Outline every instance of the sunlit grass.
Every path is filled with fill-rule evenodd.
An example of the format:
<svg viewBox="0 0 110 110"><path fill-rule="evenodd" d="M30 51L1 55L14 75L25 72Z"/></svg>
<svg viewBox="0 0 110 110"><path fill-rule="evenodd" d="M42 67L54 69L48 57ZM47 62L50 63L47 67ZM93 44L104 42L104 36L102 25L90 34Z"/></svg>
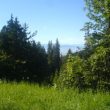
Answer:
<svg viewBox="0 0 110 110"><path fill-rule="evenodd" d="M78 91L76 90L58 90L53 88L43 87L44 86L40 87L39 86L34 84L20 83L19 84L15 83L0 83L0 110L110 110L110 94L108 93L104 93L100 92L93 94L93 93L89 91L89 92L78 93Z"/></svg>

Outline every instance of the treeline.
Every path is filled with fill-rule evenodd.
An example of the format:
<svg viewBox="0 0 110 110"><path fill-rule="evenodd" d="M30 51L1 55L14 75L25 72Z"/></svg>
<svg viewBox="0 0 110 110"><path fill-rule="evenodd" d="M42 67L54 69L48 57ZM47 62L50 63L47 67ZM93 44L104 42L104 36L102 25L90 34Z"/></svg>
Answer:
<svg viewBox="0 0 110 110"><path fill-rule="evenodd" d="M43 83L51 83L52 77L54 77L54 75L55 71L59 71L60 67L60 46L57 38L56 43L57 44L52 44L51 40L48 45L48 49L47 52L46 52L44 47L38 41L37 43L33 40L31 39L37 34L28 32L28 28L26 24L25 24L22 26L19 22L17 18L13 18L13 16L11 16L11 18L7 23L7 25L3 26L3 27L0 32L0 79L12 81L19 81L23 80L32 82Z"/></svg>
<svg viewBox="0 0 110 110"><path fill-rule="evenodd" d="M91 89L95 90L99 89L110 90L110 0L99 0L101 1L95 0L85 0L87 15L89 19L89 22L87 22L82 30L85 31L85 45L84 49L78 52L72 54L70 53L65 63L62 67L60 71L59 76L56 76L56 79L54 83L58 86L57 87L63 88L64 87L69 88L73 87L78 88L81 90L86 89Z"/></svg>
<svg viewBox="0 0 110 110"><path fill-rule="evenodd" d="M31 34L27 31L27 25L22 26L19 22L17 18L13 19L12 15L6 26L3 27L0 32L0 78L13 81L13 80L18 81L24 80L32 82L42 83L54 85L55 87L62 88L79 88L80 90L89 89L97 90L98 89L110 90L110 1L108 0L99 0L101 1L93 0L85 0L87 15L90 20L91 21L87 22L82 30L85 31L85 48L77 52L73 53L69 50L66 56L61 56L60 53L60 45L57 38L55 45L51 42L53 41L49 41L47 50L46 52L44 48L38 41L37 44L34 40L30 39L35 35L35 33Z"/></svg>

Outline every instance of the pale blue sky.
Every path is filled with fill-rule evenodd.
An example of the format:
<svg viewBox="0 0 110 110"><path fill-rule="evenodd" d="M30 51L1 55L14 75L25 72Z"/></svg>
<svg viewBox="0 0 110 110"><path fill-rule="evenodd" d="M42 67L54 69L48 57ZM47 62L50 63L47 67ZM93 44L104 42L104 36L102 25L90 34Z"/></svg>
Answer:
<svg viewBox="0 0 110 110"><path fill-rule="evenodd" d="M38 33L36 37L34 38L36 41L40 41L43 44L47 44L49 40L52 40L54 43L57 37L58 38L61 44L83 44L84 42L84 32L81 32L80 30L83 26L84 24L87 20L86 14L84 11L84 0L0 0L0 28L1 30L2 26L6 24L6 23L10 18L11 13L15 16L13 17L18 17L19 20L21 24L25 23L26 22L28 24L29 28L30 31L33 32L37 29Z"/></svg>

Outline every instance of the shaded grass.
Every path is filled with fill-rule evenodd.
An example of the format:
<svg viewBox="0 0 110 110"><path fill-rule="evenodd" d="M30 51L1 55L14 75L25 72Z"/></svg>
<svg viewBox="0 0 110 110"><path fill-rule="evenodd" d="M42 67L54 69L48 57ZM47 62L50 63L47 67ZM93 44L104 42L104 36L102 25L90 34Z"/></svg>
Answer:
<svg viewBox="0 0 110 110"><path fill-rule="evenodd" d="M105 93L99 92L94 94L90 91L81 93L79 94L77 90L70 90L72 89L60 91L53 88L41 87L38 86L38 85L23 83L18 83L20 84L14 83L0 83L0 110L110 110L110 95L109 93Z"/></svg>

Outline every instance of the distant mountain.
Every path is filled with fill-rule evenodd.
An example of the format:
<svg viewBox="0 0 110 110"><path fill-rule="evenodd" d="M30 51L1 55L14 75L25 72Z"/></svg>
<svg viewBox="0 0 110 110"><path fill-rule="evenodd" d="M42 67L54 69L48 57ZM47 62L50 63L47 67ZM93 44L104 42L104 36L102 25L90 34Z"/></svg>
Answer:
<svg viewBox="0 0 110 110"><path fill-rule="evenodd" d="M71 52L75 52L80 50L84 48L84 44L74 44L72 45L60 45L60 50L62 55L65 55L68 51L70 49L73 51ZM47 50L48 45L46 44L43 45L46 50Z"/></svg>

